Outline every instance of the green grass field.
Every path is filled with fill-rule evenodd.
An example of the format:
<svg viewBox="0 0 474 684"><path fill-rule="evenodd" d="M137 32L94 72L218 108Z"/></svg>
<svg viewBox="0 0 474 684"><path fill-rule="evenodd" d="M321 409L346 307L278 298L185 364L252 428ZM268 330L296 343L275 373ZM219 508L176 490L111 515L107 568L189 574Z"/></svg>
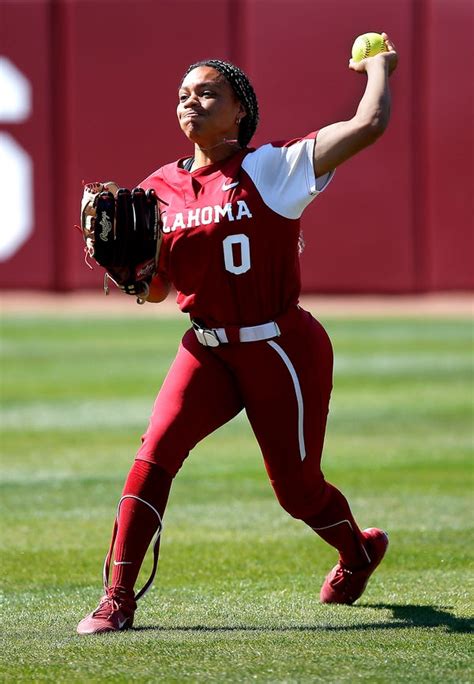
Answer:
<svg viewBox="0 0 474 684"><path fill-rule="evenodd" d="M167 511L158 579L137 613L134 630L89 638L75 635L76 623L95 606L101 593L100 574L121 487L147 421L152 402L186 323L184 318L131 319L30 317L8 314L2 322L2 363L1 624L1 681L113 682L472 682L471 640L473 545L472 516L472 328L469 320L323 319L332 338L336 356L335 384L324 459L326 476L345 491L362 526L380 525L390 533L390 551L357 606L323 606L318 603L319 586L337 555L301 523L288 517L275 501L256 445L243 416L236 419L196 448L175 482Z"/></svg>

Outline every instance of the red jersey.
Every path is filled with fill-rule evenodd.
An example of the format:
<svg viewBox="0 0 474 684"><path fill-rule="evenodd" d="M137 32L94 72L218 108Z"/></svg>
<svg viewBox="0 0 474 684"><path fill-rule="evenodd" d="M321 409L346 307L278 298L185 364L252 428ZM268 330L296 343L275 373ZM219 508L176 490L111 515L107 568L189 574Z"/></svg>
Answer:
<svg viewBox="0 0 474 684"><path fill-rule="evenodd" d="M286 142L272 142L255 149L245 149L224 160L190 172L182 168L183 159L161 167L140 184L146 189L153 187L166 204L163 214L164 226L159 269L176 288L178 305L182 311L212 327L231 325L250 326L272 320L297 303L301 287L299 258L300 217L304 209L330 182L333 172L317 180L314 175L313 154L317 132Z"/></svg>

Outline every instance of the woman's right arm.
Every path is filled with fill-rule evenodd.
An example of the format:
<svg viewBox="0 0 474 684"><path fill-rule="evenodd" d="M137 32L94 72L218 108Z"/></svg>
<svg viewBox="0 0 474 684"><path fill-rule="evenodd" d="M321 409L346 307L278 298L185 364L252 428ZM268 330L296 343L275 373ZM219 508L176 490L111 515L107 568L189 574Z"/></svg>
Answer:
<svg viewBox="0 0 474 684"><path fill-rule="evenodd" d="M320 177L329 172L354 155L377 140L385 130L388 124L390 116L390 93L388 83L388 78L397 65L398 58L393 45L386 34L382 34L384 38L387 51L356 63L351 60L349 67L355 71L367 73L367 86L357 108L355 115L349 121L342 121L325 127L320 130L317 137L314 153L314 165L316 177Z"/></svg>

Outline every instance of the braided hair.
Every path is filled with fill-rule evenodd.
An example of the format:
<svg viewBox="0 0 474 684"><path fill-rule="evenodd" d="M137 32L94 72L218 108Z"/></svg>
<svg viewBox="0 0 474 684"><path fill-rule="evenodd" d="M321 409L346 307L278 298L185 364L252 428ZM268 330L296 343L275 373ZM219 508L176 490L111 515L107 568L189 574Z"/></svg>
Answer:
<svg viewBox="0 0 474 684"><path fill-rule="evenodd" d="M259 112L257 99L253 88L246 74L238 67L231 63L216 59L198 61L188 67L183 77L182 82L192 70L201 66L208 66L214 68L225 77L233 90L237 98L245 108L246 115L240 122L238 137L238 141L241 147L246 147L255 133L259 118Z"/></svg>

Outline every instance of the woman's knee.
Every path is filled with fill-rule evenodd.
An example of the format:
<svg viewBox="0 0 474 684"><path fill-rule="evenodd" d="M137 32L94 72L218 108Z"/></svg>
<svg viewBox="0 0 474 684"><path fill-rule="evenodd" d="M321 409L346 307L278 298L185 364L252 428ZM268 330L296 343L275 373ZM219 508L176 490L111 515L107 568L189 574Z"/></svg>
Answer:
<svg viewBox="0 0 474 684"><path fill-rule="evenodd" d="M191 449L181 444L178 440L167 439L165 435L161 435L153 434L150 430L142 436L142 443L136 454L136 459L146 461L154 464L158 466L174 477L182 466Z"/></svg>
<svg viewBox="0 0 474 684"><path fill-rule="evenodd" d="M317 478L313 478L309 481L289 481L288 479L276 480L271 481L276 496L282 508L294 518L304 520L304 519L318 514L324 504L324 488L325 482L322 476Z"/></svg>

